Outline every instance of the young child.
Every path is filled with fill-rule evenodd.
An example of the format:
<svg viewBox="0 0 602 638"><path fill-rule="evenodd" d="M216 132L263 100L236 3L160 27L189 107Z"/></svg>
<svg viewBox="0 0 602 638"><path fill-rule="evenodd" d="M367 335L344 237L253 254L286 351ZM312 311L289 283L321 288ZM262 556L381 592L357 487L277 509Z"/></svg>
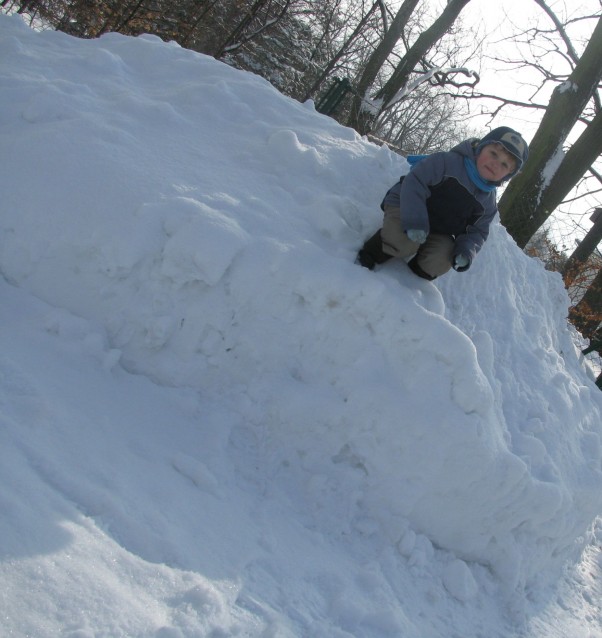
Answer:
<svg viewBox="0 0 602 638"><path fill-rule="evenodd" d="M516 174L528 158L528 145L519 133L508 127L498 127L482 138L466 140L447 152L438 152L418 159L408 174L402 177L386 194L381 205L384 214L383 227L367 240L358 254L357 262L370 270L393 257L405 259L414 255L408 264L415 274L431 281L453 268L460 273L467 270L488 237L489 227L497 211L496 188Z"/></svg>

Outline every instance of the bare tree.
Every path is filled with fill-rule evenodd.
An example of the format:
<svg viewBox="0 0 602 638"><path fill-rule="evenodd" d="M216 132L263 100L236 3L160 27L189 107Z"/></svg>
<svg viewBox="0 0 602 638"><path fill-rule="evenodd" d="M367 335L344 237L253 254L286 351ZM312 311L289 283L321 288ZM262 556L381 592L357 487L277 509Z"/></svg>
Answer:
<svg viewBox="0 0 602 638"><path fill-rule="evenodd" d="M569 286L574 282L575 278L581 274L589 258L594 252L602 239L602 208L596 208L592 217L593 225L583 239L578 243L577 247L566 261L562 273L565 285Z"/></svg>
<svg viewBox="0 0 602 638"><path fill-rule="evenodd" d="M277 2L273 0L255 0L235 27L220 44L213 57L220 58L227 52L231 52L257 36L280 20L286 13L290 5L291 0L281 0L281 2Z"/></svg>
<svg viewBox="0 0 602 638"><path fill-rule="evenodd" d="M404 0L392 22L390 28L386 30L382 39L366 62L356 86L357 94L351 108L351 115L348 122L350 126L359 130L365 127L360 123L364 113L363 106L363 97L369 90L381 69L401 38L411 16L420 0Z"/></svg>
<svg viewBox="0 0 602 638"><path fill-rule="evenodd" d="M592 340L598 331L602 317L602 269L600 269L592 282L579 302L572 307L569 312L569 317L571 321L584 337Z"/></svg>
<svg viewBox="0 0 602 638"><path fill-rule="evenodd" d="M336 53L332 57L322 70L313 84L306 92L305 99L312 97L318 89L322 83L332 71L368 23L372 15L378 8L382 8L382 0L376 0L366 14L361 19L351 34L342 44Z"/></svg>
<svg viewBox="0 0 602 638"><path fill-rule="evenodd" d="M530 157L523 170L508 186L499 203L501 220L520 247L524 247L535 232L547 219L602 152L602 117L599 112L565 154L564 147L576 123L584 121L584 111L597 92L602 75L602 18L598 18L597 23L587 46L566 81L556 86L538 129L531 143Z"/></svg>
<svg viewBox="0 0 602 638"><path fill-rule="evenodd" d="M427 53L443 36L452 26L462 10L470 0L449 0L440 16L435 20L431 26L422 32L397 65L393 73L386 83L374 96L373 106L371 114L363 117L363 113L367 113L367 109L361 109L361 114L354 114L354 121L350 122L361 133L368 132L374 119L384 110L391 107L395 102L396 95L405 85L421 60Z"/></svg>
<svg viewBox="0 0 602 638"><path fill-rule="evenodd" d="M405 154L428 154L454 145L460 140L473 136L464 113L458 109L458 103L453 101L449 96L433 89L428 83L420 87L395 107L381 114L373 135L385 140Z"/></svg>

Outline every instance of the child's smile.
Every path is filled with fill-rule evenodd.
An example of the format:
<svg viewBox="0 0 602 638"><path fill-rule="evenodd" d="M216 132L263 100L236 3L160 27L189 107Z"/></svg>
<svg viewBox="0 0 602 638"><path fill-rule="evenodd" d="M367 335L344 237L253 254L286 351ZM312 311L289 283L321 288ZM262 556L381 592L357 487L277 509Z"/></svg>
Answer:
<svg viewBox="0 0 602 638"><path fill-rule="evenodd" d="M492 182L499 182L516 169L516 158L511 154L502 146L496 143L492 143L483 147L476 159L477 170L482 178Z"/></svg>

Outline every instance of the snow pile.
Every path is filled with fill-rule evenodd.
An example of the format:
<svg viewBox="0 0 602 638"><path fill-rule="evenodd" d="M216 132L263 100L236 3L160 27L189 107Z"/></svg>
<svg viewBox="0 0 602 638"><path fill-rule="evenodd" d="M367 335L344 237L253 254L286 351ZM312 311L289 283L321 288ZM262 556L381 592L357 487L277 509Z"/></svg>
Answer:
<svg viewBox="0 0 602 638"><path fill-rule="evenodd" d="M0 18L1 147L0 272L18 291L3 285L3 295L23 316L4 310L6 357L2 365L5 429L3 483L10 488L4 525L11 520L8 577L17 594L39 577L56 580L43 594L51 599L67 585L61 576L74 564L88 565L69 586L79 608L104 621L109 635L228 635L445 636L450 609L425 626L423 605L404 601L420 574L431 574L458 603L489 609L487 595L503 590L505 600L520 599L546 573L555 574L566 559L576 560L589 539L587 532L602 507L601 394L582 367L566 326L567 298L560 279L521 253L498 224L474 267L466 274L450 273L433 284L417 279L402 263L389 263L374 274L353 264L358 246L379 224L381 195L409 167L403 159L280 94L264 80L147 35L134 39L112 34L84 42L57 33L29 31L17 18ZM128 582L145 618L129 627L92 605L102 592L111 605ZM49 355L43 372L23 371L18 346L33 340L39 353L55 348L72 363L63 368ZM46 613L61 627L61 611L53 608L29 619L29 630L40 635ZM59 555L37 568L18 559L31 553ZM52 532L37 535L37 517L49 521ZM354 573L355 585L344 585L336 573ZM53 393L68 397L69 407L56 406ZM94 628L79 624L77 635L93 635Z"/></svg>

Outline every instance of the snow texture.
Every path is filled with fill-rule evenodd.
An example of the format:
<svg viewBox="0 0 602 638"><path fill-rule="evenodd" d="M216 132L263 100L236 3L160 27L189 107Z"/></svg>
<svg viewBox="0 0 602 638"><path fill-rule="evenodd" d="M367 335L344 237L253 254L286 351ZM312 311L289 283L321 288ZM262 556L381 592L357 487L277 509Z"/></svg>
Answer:
<svg viewBox="0 0 602 638"><path fill-rule="evenodd" d="M0 437L1 634L8 636L303 637L602 637L598 516L602 508L602 395L580 357L566 320L568 300L560 278L523 254L497 222L482 253L467 273L451 273L432 283L416 278L401 261L370 272L353 263L358 247L380 225L382 194L409 168L404 159L279 93L264 80L154 37L108 34L96 40L78 40L59 33L30 31L17 16L0 18L0 147L2 151L0 222Z"/></svg>

